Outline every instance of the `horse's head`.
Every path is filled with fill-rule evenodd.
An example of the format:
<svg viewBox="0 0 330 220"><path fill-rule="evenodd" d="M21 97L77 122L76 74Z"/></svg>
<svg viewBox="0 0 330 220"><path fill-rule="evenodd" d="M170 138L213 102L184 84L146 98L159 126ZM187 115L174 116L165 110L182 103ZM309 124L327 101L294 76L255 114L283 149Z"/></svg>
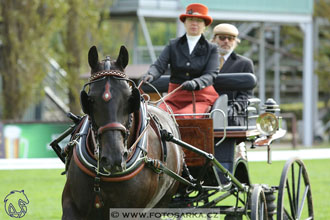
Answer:
<svg viewBox="0 0 330 220"><path fill-rule="evenodd" d="M137 88L129 86L128 79L125 74L124 70L128 63L128 54L127 49L122 45L117 60L112 60L107 56L105 60L99 62L97 48L94 46L89 49L88 58L89 64L91 68L91 73L90 82L86 84L81 93L81 102L83 111L88 114L92 122L93 129L96 134L96 138L100 146L99 157L101 167L111 172L119 172L123 170L126 164L127 152L126 141L128 132L129 120L129 115L133 112L139 110L140 100L140 94ZM85 90L86 85L90 85L88 94Z"/></svg>

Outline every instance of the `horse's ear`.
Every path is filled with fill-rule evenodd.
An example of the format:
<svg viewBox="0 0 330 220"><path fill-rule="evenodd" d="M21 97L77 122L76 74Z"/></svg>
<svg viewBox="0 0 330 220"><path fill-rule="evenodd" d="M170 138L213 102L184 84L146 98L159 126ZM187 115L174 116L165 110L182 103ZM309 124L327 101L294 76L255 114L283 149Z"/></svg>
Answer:
<svg viewBox="0 0 330 220"><path fill-rule="evenodd" d="M120 51L118 57L116 61L117 66L121 67L122 69L126 69L125 68L127 65L129 61L129 57L128 52L125 46L121 46Z"/></svg>
<svg viewBox="0 0 330 220"><path fill-rule="evenodd" d="M91 69L95 69L97 67L99 60L98 56L98 52L96 46L92 46L89 51L88 54L88 61L91 68Z"/></svg>
<svg viewBox="0 0 330 220"><path fill-rule="evenodd" d="M138 111L140 108L141 97L140 92L137 88L134 87L132 90L132 93L129 99L129 104L130 106L129 113L132 113Z"/></svg>
<svg viewBox="0 0 330 220"><path fill-rule="evenodd" d="M80 93L80 100L82 109L85 114L89 115L90 111L89 113L89 98L87 93L85 92L87 91L82 90Z"/></svg>

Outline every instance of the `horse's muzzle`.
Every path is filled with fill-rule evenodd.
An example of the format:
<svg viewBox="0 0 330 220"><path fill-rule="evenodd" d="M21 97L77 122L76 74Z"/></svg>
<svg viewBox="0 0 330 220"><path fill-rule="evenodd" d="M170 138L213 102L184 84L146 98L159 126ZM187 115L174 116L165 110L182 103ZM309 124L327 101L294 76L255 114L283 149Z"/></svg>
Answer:
<svg viewBox="0 0 330 220"><path fill-rule="evenodd" d="M124 152L121 157L111 157L113 158L105 157L105 156L100 158L100 164L102 168L110 173L124 172L122 171L126 170L126 166L127 152Z"/></svg>

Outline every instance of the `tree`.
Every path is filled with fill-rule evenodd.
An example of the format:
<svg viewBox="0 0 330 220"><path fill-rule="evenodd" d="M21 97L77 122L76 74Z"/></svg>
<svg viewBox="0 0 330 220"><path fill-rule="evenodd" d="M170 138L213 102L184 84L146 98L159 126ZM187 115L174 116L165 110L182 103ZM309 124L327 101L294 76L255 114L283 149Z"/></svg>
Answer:
<svg viewBox="0 0 330 220"><path fill-rule="evenodd" d="M315 6L315 16L322 19L326 26L320 26L319 31L319 36L320 40L319 43L318 54L316 58L317 62L317 66L316 73L319 78L319 86L320 90L325 94L325 100L324 100L326 108L326 112L329 114L326 117L326 121L330 120L330 91L330 74L329 70L330 62L330 28L329 30L330 22L330 0L319 0Z"/></svg>
<svg viewBox="0 0 330 220"><path fill-rule="evenodd" d="M60 0L2 0L0 4L1 10L1 20L2 24L0 33L1 37L2 45L0 53L0 73L2 80L2 100L1 104L3 113L2 119L21 119L26 109L33 103L37 101L41 91L40 86L46 72L45 68L46 56L49 51L49 41L52 35L54 29L59 27L56 23L65 11L59 4Z"/></svg>
<svg viewBox="0 0 330 220"><path fill-rule="evenodd" d="M104 10L108 10L107 4L103 1L87 0L67 0L68 8L68 13L62 18L66 21L64 29L59 32L60 36L59 40L55 46L55 53L57 53L58 60L61 66L67 73L67 83L69 86L69 105L70 111L76 114L80 114L79 92L81 88L81 84L80 79L82 74L88 72L87 52L92 45L97 44L99 35L98 30L99 25L104 17Z"/></svg>

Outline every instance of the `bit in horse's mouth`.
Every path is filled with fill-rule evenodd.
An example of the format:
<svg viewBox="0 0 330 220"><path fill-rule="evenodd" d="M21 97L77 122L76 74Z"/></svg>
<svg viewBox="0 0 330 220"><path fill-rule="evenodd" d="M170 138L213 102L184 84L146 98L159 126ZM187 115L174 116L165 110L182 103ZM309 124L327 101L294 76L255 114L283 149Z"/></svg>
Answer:
<svg viewBox="0 0 330 220"><path fill-rule="evenodd" d="M123 162L121 167L117 166L113 169L109 168L111 169L104 167L103 166L103 170L110 175L113 173L121 172L125 172L126 170L126 162Z"/></svg>
<svg viewBox="0 0 330 220"><path fill-rule="evenodd" d="M111 175L111 172L107 169L103 167L103 170L107 173L109 174L107 175Z"/></svg>

